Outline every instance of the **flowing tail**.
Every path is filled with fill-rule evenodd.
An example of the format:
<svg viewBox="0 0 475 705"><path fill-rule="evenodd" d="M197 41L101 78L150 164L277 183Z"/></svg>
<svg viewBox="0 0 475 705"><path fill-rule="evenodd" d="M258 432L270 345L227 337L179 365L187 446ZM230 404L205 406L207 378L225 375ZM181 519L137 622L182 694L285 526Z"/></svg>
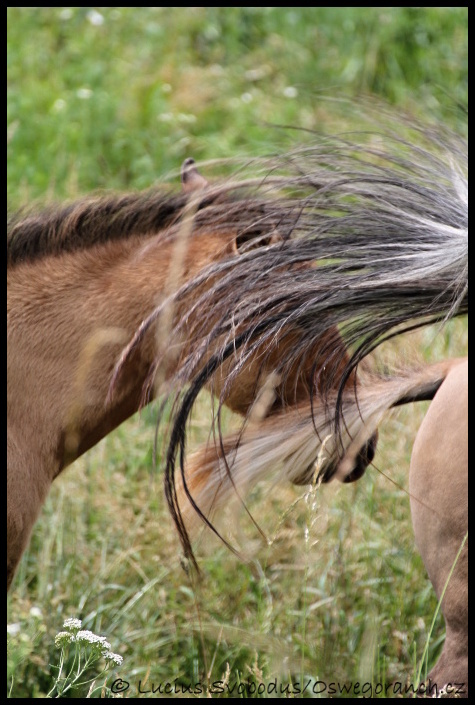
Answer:
<svg viewBox="0 0 475 705"><path fill-rule="evenodd" d="M242 501L260 480L272 478L277 482L287 481L296 484L310 484L330 481L335 478L345 482L355 466L358 455L373 435L388 410L405 403L432 399L450 370L461 359L450 359L402 375L386 379L379 378L359 387L357 399L352 392L344 395L342 406L344 428L340 434L335 434L335 415L329 415L327 404L312 408L308 403L290 407L257 423L250 422L242 432L225 437L221 443L212 442L189 457L186 463L186 489L181 476L176 481L177 496L186 530L192 534L203 520L213 528L213 521L223 508ZM335 410L336 396L330 402Z"/></svg>
<svg viewBox="0 0 475 705"><path fill-rule="evenodd" d="M260 165L267 175L251 182L254 192L242 197L241 211L261 214L245 229L278 232L281 237L264 240L262 247L246 250L214 266L178 291L177 299L192 301L177 328L186 330L190 346L177 377L181 389L186 382L188 390L177 400L167 455L165 486L167 499L187 556L193 556L187 528L191 507L204 521L235 493L242 498L249 485L272 473L291 481L342 478L389 408L407 401L432 398L452 363L446 362L386 379L375 374L366 382L362 376L354 389L352 380L361 363L384 340L430 323L442 322L468 311L467 256L467 149L462 139L439 137L417 130L419 141L416 146L391 134L372 135L364 141L322 138L316 143ZM280 380L314 353L316 340L334 340L337 329L345 344L340 352L327 346L316 361L308 403L283 409L255 425L250 414L241 433L218 441L185 462L187 420L198 393L226 363L226 386L219 402L226 403L226 393L261 350L283 352L273 372ZM286 344L289 329L292 333L292 345ZM369 461L372 447L366 447Z"/></svg>

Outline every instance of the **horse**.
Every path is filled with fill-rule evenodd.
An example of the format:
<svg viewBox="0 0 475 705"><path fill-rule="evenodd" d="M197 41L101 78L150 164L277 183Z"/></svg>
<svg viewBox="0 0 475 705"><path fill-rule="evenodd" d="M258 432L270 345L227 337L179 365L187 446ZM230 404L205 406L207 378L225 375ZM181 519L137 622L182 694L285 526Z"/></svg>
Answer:
<svg viewBox="0 0 475 705"><path fill-rule="evenodd" d="M446 637L441 656L429 675L434 683L468 684L468 549L466 545L468 505L468 457L467 434L468 402L468 361L463 361L452 368L434 398L416 436L413 448L409 473L409 485L412 518L416 542L438 599L441 603L446 627Z"/></svg>
<svg viewBox="0 0 475 705"><path fill-rule="evenodd" d="M165 470L165 493L187 557L194 562L189 532L196 517L216 531L212 517L234 496L241 502L248 488L271 473L296 484L359 480L376 454L378 426L389 408L421 400L437 400L452 383L459 360L447 360L385 376L367 364L371 352L390 336L467 312L465 146L453 142L417 147L393 135L378 136L375 144L352 143L347 137L323 140L278 157L255 161L259 172L248 179L209 185L188 159L182 167L182 195L151 193L86 199L66 207L15 217L10 226L8 257L9 326L8 331L9 575L11 579L52 481L80 455L154 396L165 394L175 399ZM209 388L218 399L216 440L186 459L186 422L200 390ZM439 530L440 546L420 531L417 478L427 484L427 472L416 456L410 471L414 487L412 511L418 544L433 581L437 565L429 567L429 553L441 549L449 563L458 528L449 543ZM448 665L435 672L439 681L450 682L453 644L460 632L448 613L462 611L463 593L449 590L435 582L450 635ZM222 404L245 417L240 433L223 437L220 423ZM459 482L456 497L463 518L466 497ZM433 442L431 425L421 436L423 447ZM441 493L450 478L439 472ZM461 415L460 442L467 427ZM435 512L434 506L424 502L425 511Z"/></svg>
<svg viewBox="0 0 475 705"><path fill-rule="evenodd" d="M437 139L418 130L419 142L416 146L393 134L380 135L375 143L350 142L347 136L286 154L285 165L291 172L284 185L291 189L295 215L292 235L269 247L247 250L237 262L212 265L205 275L214 277L213 287L199 293L202 277L188 282L172 296L176 303L196 292L193 306L176 326L176 335L192 317L194 330L188 330L188 354L179 365L165 476L166 495L186 556L195 562L190 538L201 521L220 536L214 520L233 499L242 505L247 492L260 480L271 476L298 484L359 480L376 452L377 428L391 408L422 400L433 401L416 437L409 472L411 507L416 542L440 603L446 626L446 641L440 658L428 677L430 682L465 694L467 681L467 471L467 363L457 358L383 373L369 363L372 353L391 337L468 312L466 144L461 139ZM215 420L215 440L188 458L186 454L186 423L199 391L209 383L218 369L225 370L225 384L218 387L219 405ZM220 410L245 369L257 359L263 363L265 379L240 431L224 437L221 431ZM267 413L278 393L276 387L292 379L291 371L313 358L310 394ZM129 344L115 374L134 351L144 332L163 312L159 305ZM213 306L213 323L194 317L195 312ZM315 341L325 341L316 360L312 352ZM336 346L336 331L346 344Z"/></svg>
<svg viewBox="0 0 475 705"><path fill-rule="evenodd" d="M189 158L181 169L181 194L157 188L145 193L91 196L67 205L20 213L11 218L7 240L8 344L7 456L8 532L7 583L9 587L51 484L64 469L147 402L165 390L188 351L187 333L171 335L171 331L186 314L191 326L193 315L213 324L213 307L189 314L193 298L172 302L175 291L220 261L232 265L249 248L272 247L292 225L292 209L272 200L260 199L232 183L210 185ZM311 361L299 361L284 383L277 386L277 396L269 413L308 396L311 372L320 350L331 343L336 349L344 344L335 330L315 344ZM275 353L262 365L263 352L246 368L225 403L238 414L246 414L254 401L261 378L276 367ZM125 344L158 303L163 301L161 318L153 331L144 332L137 347L124 364L113 395L108 393ZM223 366L211 381L215 392L224 387L227 374ZM212 286L213 277L203 276L193 295ZM158 350L163 354L158 375L152 365ZM369 452L357 460L360 465L370 461ZM289 342L297 334L288 326Z"/></svg>

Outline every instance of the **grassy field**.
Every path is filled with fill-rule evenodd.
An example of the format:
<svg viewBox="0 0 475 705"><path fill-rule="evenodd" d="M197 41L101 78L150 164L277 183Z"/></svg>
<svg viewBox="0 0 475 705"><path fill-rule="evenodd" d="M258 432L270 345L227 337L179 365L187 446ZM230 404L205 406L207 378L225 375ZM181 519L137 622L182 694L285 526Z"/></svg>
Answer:
<svg viewBox="0 0 475 705"><path fill-rule="evenodd" d="M331 485L315 492L289 487L261 486L253 494L248 503L268 542L243 518L232 539L247 552L248 562L241 562L215 539L203 535L196 545L204 579L198 584L182 569L179 544L165 505L160 468L151 460L157 408L152 405L120 427L82 458L55 483L18 572L8 602L8 691L9 697L44 697L52 688L60 655L53 641L67 617L80 617L84 628L105 635L124 664L98 679L92 697L100 697L103 682L124 681L122 697L164 697L165 683L189 697L361 697L362 687L381 698L378 684L415 682L419 670L437 601L414 546L407 490L407 472L413 439L426 405L402 409L382 427L375 467L353 486ZM188 155L200 160L272 153L280 146L280 132L271 125L287 125L330 132L345 127L344 111L334 100L373 96L401 110L463 130L467 97L467 8L8 8L8 202L12 210L35 201L61 200L99 189L142 189L171 177ZM440 335L429 329L396 344L401 355L429 360L462 353L466 347L466 322L457 320ZM208 435L209 401L203 397L195 410L191 436L196 445ZM438 616L429 644L429 668L439 654L445 630ZM349 694L331 693L331 683L348 688ZM68 695L87 696L87 684Z"/></svg>

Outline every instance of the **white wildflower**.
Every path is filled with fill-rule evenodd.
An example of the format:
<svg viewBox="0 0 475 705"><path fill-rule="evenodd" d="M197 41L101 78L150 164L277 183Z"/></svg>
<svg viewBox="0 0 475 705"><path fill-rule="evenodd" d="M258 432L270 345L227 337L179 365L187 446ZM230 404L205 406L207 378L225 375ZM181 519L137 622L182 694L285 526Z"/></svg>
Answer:
<svg viewBox="0 0 475 705"><path fill-rule="evenodd" d="M62 631L57 634L55 638L55 645L57 648L61 648L75 641L75 636L70 632Z"/></svg>
<svg viewBox="0 0 475 705"><path fill-rule="evenodd" d="M59 14L59 18L64 21L66 21L72 18L73 16L73 12L72 8L66 7L62 9L62 10Z"/></svg>
<svg viewBox="0 0 475 705"><path fill-rule="evenodd" d="M92 96L93 92L90 88L84 87L82 87L78 89L76 93L77 97L81 99L82 100L87 100Z"/></svg>
<svg viewBox="0 0 475 705"><path fill-rule="evenodd" d="M76 637L76 641L86 643L92 646L98 646L102 649L110 650L111 646L104 636L99 636L95 634L89 630L82 630L77 633Z"/></svg>
<svg viewBox="0 0 475 705"><path fill-rule="evenodd" d="M78 630L81 629L82 623L83 622L79 619L75 618L69 618L64 621L63 626L64 629Z"/></svg>
<svg viewBox="0 0 475 705"><path fill-rule="evenodd" d="M12 623L7 625L7 633L11 636L16 636L21 631L21 627L20 623Z"/></svg>
<svg viewBox="0 0 475 705"><path fill-rule="evenodd" d="M31 607L29 612L32 617L40 619L41 617L42 619L42 612L40 608L35 606Z"/></svg>
<svg viewBox="0 0 475 705"><path fill-rule="evenodd" d="M96 26L101 26L104 22L104 16L100 13L95 10L90 10L87 14L87 18L91 25Z"/></svg>
<svg viewBox="0 0 475 705"><path fill-rule="evenodd" d="M298 89L293 86L286 86L283 91L283 95L288 98L296 98L298 95Z"/></svg>
<svg viewBox="0 0 475 705"><path fill-rule="evenodd" d="M57 98L53 104L52 108L53 112L57 113L61 112L66 108L67 104L65 100L61 98Z"/></svg>
<svg viewBox="0 0 475 705"><path fill-rule="evenodd" d="M106 661L111 662L118 666L122 665L123 661L123 657L110 651L105 651L102 655Z"/></svg>

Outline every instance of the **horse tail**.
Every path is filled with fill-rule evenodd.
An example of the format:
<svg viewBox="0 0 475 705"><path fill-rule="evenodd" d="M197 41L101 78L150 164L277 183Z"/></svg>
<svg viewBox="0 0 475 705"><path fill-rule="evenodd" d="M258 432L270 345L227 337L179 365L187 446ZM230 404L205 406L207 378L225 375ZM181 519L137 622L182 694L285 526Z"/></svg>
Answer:
<svg viewBox="0 0 475 705"><path fill-rule="evenodd" d="M282 234L278 242L246 251L201 273L198 283L188 282L176 296L183 299L197 292L180 325L187 326L189 353L182 362L177 379L188 384L187 391L176 407L168 451L165 483L168 501L187 554L193 556L182 514L183 497L205 520L211 508L227 501L232 487L242 497L245 487L277 469L278 476L293 480L314 476L326 480L343 473L342 464L391 407L419 397L418 388L430 395L445 376L444 363L387 379L375 373L368 383L361 377L361 362L385 340L431 323L440 323L468 312L467 250L468 246L467 148L463 140L417 129L418 145L390 134L365 135L364 141L323 138L313 145L296 150L265 164L271 176L261 178L253 197L260 205L259 229L269 223ZM197 395L226 361L227 377L219 403L226 403L226 394L253 356L263 351L282 353L273 373L281 379L314 353L316 340L334 341L336 329L344 342L338 349L326 345L316 361L308 401L273 414L254 427L251 414L239 435L222 439L185 463L186 423ZM177 457L182 477L174 478ZM354 389L351 385L357 370L360 382ZM285 345L291 329L293 345ZM203 291L204 280L214 283ZM195 315L199 311L213 314Z"/></svg>
<svg viewBox="0 0 475 705"><path fill-rule="evenodd" d="M338 438L334 432L335 417L328 414L328 406L314 403L313 408L304 403L290 407L257 423L250 423L238 433L221 438L220 443L211 442L190 456L186 463L186 487L181 476L176 479L177 499L187 531L193 534L202 520L214 529L214 519L220 515L223 509L244 504L244 498L262 480L286 481L295 484L318 484L335 479L345 482L361 449L377 429L382 419L390 409L410 402L431 400L453 366L459 363L460 359L451 359L385 379L378 377L359 387L357 400L353 392L344 394L342 405L344 429ZM341 455L342 445L346 451Z"/></svg>

